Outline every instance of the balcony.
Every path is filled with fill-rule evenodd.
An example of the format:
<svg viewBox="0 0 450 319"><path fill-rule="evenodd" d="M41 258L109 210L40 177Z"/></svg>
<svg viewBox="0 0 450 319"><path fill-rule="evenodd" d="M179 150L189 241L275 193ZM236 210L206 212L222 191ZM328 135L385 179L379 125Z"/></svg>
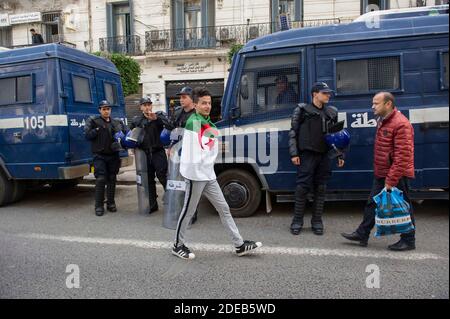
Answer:
<svg viewBox="0 0 450 319"><path fill-rule="evenodd" d="M131 56L138 56L143 54L141 47L140 36L118 36L116 37L108 37L99 39L99 45L100 51L112 53L119 53Z"/></svg>
<svg viewBox="0 0 450 319"><path fill-rule="evenodd" d="M145 35L145 52L190 50L199 49L215 49L228 48L234 44L244 44L253 39L270 34L279 30L277 23L263 23L259 24L254 24L234 25L194 28L155 30L147 31ZM352 22L351 19L321 19L320 20L292 21L292 28L300 28Z"/></svg>

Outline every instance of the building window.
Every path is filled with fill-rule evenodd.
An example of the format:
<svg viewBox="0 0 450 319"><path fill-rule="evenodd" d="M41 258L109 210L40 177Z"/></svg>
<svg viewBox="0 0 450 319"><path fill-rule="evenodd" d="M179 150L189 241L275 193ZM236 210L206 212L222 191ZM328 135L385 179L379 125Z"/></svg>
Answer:
<svg viewBox="0 0 450 319"><path fill-rule="evenodd" d="M117 88L118 87L114 84L106 82L104 82L104 87L105 99L112 105L118 105Z"/></svg>
<svg viewBox="0 0 450 319"><path fill-rule="evenodd" d="M88 103L92 103L92 100L90 87L89 78L86 78L78 76L73 76L73 83L74 101L77 102Z"/></svg>
<svg viewBox="0 0 450 319"><path fill-rule="evenodd" d="M390 0L361 0L361 14L364 14L373 11L382 10L386 10L390 8L390 3L389 5Z"/></svg>
<svg viewBox="0 0 450 319"><path fill-rule="evenodd" d="M268 60L267 57L256 57L246 59L245 65L241 80L239 99L239 103L241 111L241 117L247 117L263 113L271 113L286 110L290 110L300 102L299 82L300 74L300 55L296 54L274 56Z"/></svg>
<svg viewBox="0 0 450 319"><path fill-rule="evenodd" d="M375 92L383 90L388 91L400 90L400 56L394 56L392 57L387 57L363 59L342 61L337 61L336 66L336 72L337 94L355 94Z"/></svg>
<svg viewBox="0 0 450 319"><path fill-rule="evenodd" d="M3 47L11 47L12 45L12 28L10 27L6 27L4 28L0 28L0 46Z"/></svg>
<svg viewBox="0 0 450 319"><path fill-rule="evenodd" d="M0 105L5 105L19 103L28 103L32 102L32 75L27 75L29 76L24 76L0 79L0 86L3 90L0 90Z"/></svg>
<svg viewBox="0 0 450 319"><path fill-rule="evenodd" d="M43 13L42 16L42 21L45 27L43 31L45 32L45 39L46 43L52 43L64 41L63 40L62 34L60 34L60 30L62 30L61 25L61 13L59 12L49 12L47 13Z"/></svg>
<svg viewBox="0 0 450 319"><path fill-rule="evenodd" d="M291 21L303 21L303 8L304 0L271 0L272 20L274 31L279 30L278 19L279 15L284 14L288 14Z"/></svg>
<svg viewBox="0 0 450 319"><path fill-rule="evenodd" d="M441 74L442 89L448 89L449 87L449 52L443 52L441 56Z"/></svg>

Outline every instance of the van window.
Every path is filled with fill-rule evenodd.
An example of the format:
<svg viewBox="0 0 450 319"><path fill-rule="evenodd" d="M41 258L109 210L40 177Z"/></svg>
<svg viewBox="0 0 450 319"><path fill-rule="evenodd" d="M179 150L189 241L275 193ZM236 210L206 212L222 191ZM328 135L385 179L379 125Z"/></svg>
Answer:
<svg viewBox="0 0 450 319"><path fill-rule="evenodd" d="M32 102L32 79L31 74L27 76L21 76L17 77L7 78L0 79L0 105L3 105L19 103L28 103Z"/></svg>
<svg viewBox="0 0 450 319"><path fill-rule="evenodd" d="M108 102L112 105L118 105L117 90L117 86L114 84L106 82L104 82L104 87L105 97Z"/></svg>
<svg viewBox="0 0 450 319"><path fill-rule="evenodd" d="M443 62L442 70L443 76L442 74L443 84L444 88L448 89L449 87L449 52L444 52L442 55L442 64Z"/></svg>
<svg viewBox="0 0 450 319"><path fill-rule="evenodd" d="M400 89L400 56L395 56L393 57L387 57L363 59L342 61L337 61L336 66L336 72L337 94L348 94L369 93L373 91L381 91L379 90L391 91Z"/></svg>
<svg viewBox="0 0 450 319"><path fill-rule="evenodd" d="M74 75L73 78L73 86L74 98L75 102L92 103L92 100L90 87L89 78L86 78Z"/></svg>
<svg viewBox="0 0 450 319"><path fill-rule="evenodd" d="M240 105L241 117L246 117L268 112L278 112L282 110L291 109L300 102L299 82L300 74L300 54L291 54L289 55L282 55L247 58L245 64L241 80L238 100Z"/></svg>

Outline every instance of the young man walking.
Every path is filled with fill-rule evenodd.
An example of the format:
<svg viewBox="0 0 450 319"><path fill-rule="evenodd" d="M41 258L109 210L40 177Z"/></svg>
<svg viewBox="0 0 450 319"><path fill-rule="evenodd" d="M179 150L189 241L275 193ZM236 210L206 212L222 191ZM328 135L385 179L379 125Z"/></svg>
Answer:
<svg viewBox="0 0 450 319"><path fill-rule="evenodd" d="M180 167L181 174L186 180L186 189L184 206L180 215L176 231L174 246L172 250L172 254L183 259L194 259L195 256L185 244L185 236L189 222L194 214L201 196L205 195L207 199L211 202L220 215L221 221L232 241L237 255L242 256L262 246L261 242L248 241L244 241L240 234L231 214L230 209L224 197L216 178L214 170L214 165L218 152L218 131L215 126L211 121L209 116L211 111L211 95L208 90L201 88L196 88L193 93L196 110L187 120L182 143L182 149Z"/></svg>

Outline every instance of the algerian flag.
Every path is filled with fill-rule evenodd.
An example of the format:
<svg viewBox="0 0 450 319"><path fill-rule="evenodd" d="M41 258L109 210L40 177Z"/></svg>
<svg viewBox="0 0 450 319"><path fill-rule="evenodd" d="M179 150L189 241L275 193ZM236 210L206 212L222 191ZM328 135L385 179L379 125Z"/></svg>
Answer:
<svg viewBox="0 0 450 319"><path fill-rule="evenodd" d="M197 113L193 113L187 120L182 141L182 147L180 163L180 172L182 176L190 180L199 181L204 181L215 180L216 176L214 170L214 165L218 152L218 138L219 133L216 127L211 121L209 117L205 118Z"/></svg>

